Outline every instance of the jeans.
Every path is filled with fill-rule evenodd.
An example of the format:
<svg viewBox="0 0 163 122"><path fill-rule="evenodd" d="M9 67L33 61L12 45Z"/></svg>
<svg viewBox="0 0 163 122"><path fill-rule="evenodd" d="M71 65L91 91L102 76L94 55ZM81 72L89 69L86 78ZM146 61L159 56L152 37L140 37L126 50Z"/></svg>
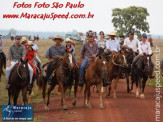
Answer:
<svg viewBox="0 0 163 122"><path fill-rule="evenodd" d="M84 59L80 67L80 77L79 75L80 82L83 82L82 77L84 73L84 71L88 62L88 59Z"/></svg>
<svg viewBox="0 0 163 122"><path fill-rule="evenodd" d="M10 73L12 69L15 65L16 63L17 65L18 61L11 61L11 63L10 67L7 67L6 70L6 83L8 84ZM29 71L30 73L29 72L30 78L30 85L32 83L33 73L34 72L32 67L28 64Z"/></svg>

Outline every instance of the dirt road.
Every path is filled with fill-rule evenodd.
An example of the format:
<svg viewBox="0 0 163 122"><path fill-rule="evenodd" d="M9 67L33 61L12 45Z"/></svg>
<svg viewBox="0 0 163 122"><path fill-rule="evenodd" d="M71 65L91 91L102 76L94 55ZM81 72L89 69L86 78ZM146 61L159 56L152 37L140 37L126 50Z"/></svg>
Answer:
<svg viewBox="0 0 163 122"><path fill-rule="evenodd" d="M155 91L154 87L151 87L147 86L145 90L145 99L140 99L135 97L135 93L130 93L129 95L126 91L126 85L125 80L120 80L118 84L117 93L117 99L113 99L112 95L110 95L112 96L107 98L103 97L103 103L104 107L103 109L99 109L99 98L97 93L95 92L91 94L91 104L92 108L90 109L85 107L83 97L81 94L78 94L77 104L74 108L71 104L73 96L72 95L70 101L67 96L67 105L69 109L69 110L65 111L61 110L60 101L60 97L58 96L51 96L51 102L49 106L50 110L49 111L45 111L43 106L42 103L34 105L34 117L39 116L36 118L40 118L40 121L45 122L155 122L155 99L154 94L155 96ZM161 100L161 114L163 111L163 100ZM161 120L163 121L163 114L160 119ZM163 93L163 90L161 90L161 93Z"/></svg>

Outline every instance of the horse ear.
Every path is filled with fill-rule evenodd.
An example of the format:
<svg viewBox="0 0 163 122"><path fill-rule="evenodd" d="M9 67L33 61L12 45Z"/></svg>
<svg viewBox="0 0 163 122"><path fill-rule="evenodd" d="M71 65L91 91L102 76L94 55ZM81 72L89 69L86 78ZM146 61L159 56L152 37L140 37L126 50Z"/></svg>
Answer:
<svg viewBox="0 0 163 122"><path fill-rule="evenodd" d="M28 57L26 61L27 63L28 61Z"/></svg>
<svg viewBox="0 0 163 122"><path fill-rule="evenodd" d="M121 50L117 51L121 54Z"/></svg>
<svg viewBox="0 0 163 122"><path fill-rule="evenodd" d="M154 53L150 54L150 56L154 55L152 54Z"/></svg>

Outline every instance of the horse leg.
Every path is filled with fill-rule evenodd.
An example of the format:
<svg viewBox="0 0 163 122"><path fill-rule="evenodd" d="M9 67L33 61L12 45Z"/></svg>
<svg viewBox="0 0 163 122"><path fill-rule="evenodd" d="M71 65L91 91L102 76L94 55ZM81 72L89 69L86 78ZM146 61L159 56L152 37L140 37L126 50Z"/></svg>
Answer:
<svg viewBox="0 0 163 122"><path fill-rule="evenodd" d="M140 98L144 99L145 98L144 93L144 89L146 84L147 78L144 77L143 79L142 86L142 95L141 93Z"/></svg>
<svg viewBox="0 0 163 122"><path fill-rule="evenodd" d="M9 97L8 101L8 105L11 105L11 89L8 89L8 97Z"/></svg>
<svg viewBox="0 0 163 122"><path fill-rule="evenodd" d="M139 93L138 84L139 80L138 82L139 78L139 77L138 74L135 78L137 79L135 80L136 82L136 97L139 97ZM137 76L138 78L136 78Z"/></svg>
<svg viewBox="0 0 163 122"><path fill-rule="evenodd" d="M68 109L65 104L65 92L66 90L62 84L59 84L59 85L61 89L62 96L61 101L61 105L63 110L68 110Z"/></svg>
<svg viewBox="0 0 163 122"><path fill-rule="evenodd" d="M45 110L49 110L48 106L50 102L50 94L51 92L54 88L54 86L50 85L50 87L48 89L48 94L47 107L46 105Z"/></svg>
<svg viewBox="0 0 163 122"><path fill-rule="evenodd" d="M15 89L14 98L13 96L14 105L17 105L17 101L20 90L20 89L16 90Z"/></svg>
<svg viewBox="0 0 163 122"><path fill-rule="evenodd" d="M74 97L72 105L75 106L76 104L76 100L77 98L76 97L78 85L78 80L75 80L74 93Z"/></svg>
<svg viewBox="0 0 163 122"><path fill-rule="evenodd" d="M24 105L26 105L27 99L27 87L23 88L22 91L23 101Z"/></svg>
<svg viewBox="0 0 163 122"><path fill-rule="evenodd" d="M84 102L86 106L88 105L87 100L87 83L84 90Z"/></svg>
<svg viewBox="0 0 163 122"><path fill-rule="evenodd" d="M127 72L125 73L126 77L127 87L127 92L129 93L130 92L129 85L129 73Z"/></svg>
<svg viewBox="0 0 163 122"><path fill-rule="evenodd" d="M117 98L116 93L117 84L119 79L120 78L116 78L114 84L114 89L113 98L116 99Z"/></svg>
<svg viewBox="0 0 163 122"><path fill-rule="evenodd" d="M99 98L100 102L99 107L101 109L103 109L102 97L102 93L101 88L102 90L102 84L98 84L97 87L99 91L99 96L100 100Z"/></svg>
<svg viewBox="0 0 163 122"><path fill-rule="evenodd" d="M45 97L46 97L46 89L47 83L45 83L45 79L44 82L45 84L43 85L42 94L43 100L43 104L45 108L45 110L48 110L48 106L47 108Z"/></svg>
<svg viewBox="0 0 163 122"><path fill-rule="evenodd" d="M87 107L90 108L91 108L90 101L90 97L91 93L90 92L90 85L88 85L87 88L87 104L88 102Z"/></svg>

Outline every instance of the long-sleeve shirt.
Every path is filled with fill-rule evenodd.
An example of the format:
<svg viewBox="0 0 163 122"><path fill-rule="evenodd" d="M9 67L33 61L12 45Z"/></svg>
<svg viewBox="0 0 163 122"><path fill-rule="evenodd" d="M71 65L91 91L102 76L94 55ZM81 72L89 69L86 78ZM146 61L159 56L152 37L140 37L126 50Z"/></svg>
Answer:
<svg viewBox="0 0 163 122"><path fill-rule="evenodd" d="M152 49L151 51L150 43L146 41L144 44L142 41L138 43L139 54L145 53L146 54L150 54L148 55L152 54Z"/></svg>
<svg viewBox="0 0 163 122"><path fill-rule="evenodd" d="M137 39L133 39L132 41L128 38L127 37L124 41L124 45L125 45L133 49L134 52L137 52L138 48L138 46L139 40Z"/></svg>
<svg viewBox="0 0 163 122"><path fill-rule="evenodd" d="M111 39L107 41L106 44L106 48L111 50L117 52L120 50L120 46L119 41L115 40L111 40Z"/></svg>
<svg viewBox="0 0 163 122"><path fill-rule="evenodd" d="M98 45L94 42L93 41L93 45L94 46L90 47L88 42L86 42L83 46L81 50L81 54L85 57L83 58L86 59L90 60L92 57L92 55L98 53Z"/></svg>
<svg viewBox="0 0 163 122"><path fill-rule="evenodd" d="M8 54L8 59L12 60L13 61L17 61L21 59L21 58L26 56L26 52L25 47L21 44L17 47L13 44L10 48Z"/></svg>
<svg viewBox="0 0 163 122"><path fill-rule="evenodd" d="M0 53L3 52L4 44L3 40L1 38L0 40Z"/></svg>

